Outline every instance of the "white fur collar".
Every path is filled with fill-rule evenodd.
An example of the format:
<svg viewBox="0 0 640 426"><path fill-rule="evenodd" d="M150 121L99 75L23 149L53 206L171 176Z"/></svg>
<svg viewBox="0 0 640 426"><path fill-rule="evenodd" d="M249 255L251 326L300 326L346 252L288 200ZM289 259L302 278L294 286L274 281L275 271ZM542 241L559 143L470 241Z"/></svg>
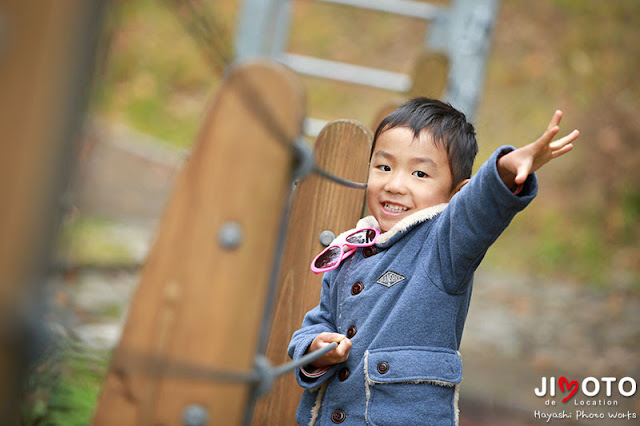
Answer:
<svg viewBox="0 0 640 426"><path fill-rule="evenodd" d="M387 232L381 233L376 242L376 244L384 244L390 241L390 239L396 235L406 231L415 225L431 219L440 213L447 207L448 203L442 203L416 212L404 218L398 222L389 230ZM355 228L341 233L334 241L345 237L354 231L361 228L370 227L381 229L376 219L372 216L366 216L358 221Z"/></svg>

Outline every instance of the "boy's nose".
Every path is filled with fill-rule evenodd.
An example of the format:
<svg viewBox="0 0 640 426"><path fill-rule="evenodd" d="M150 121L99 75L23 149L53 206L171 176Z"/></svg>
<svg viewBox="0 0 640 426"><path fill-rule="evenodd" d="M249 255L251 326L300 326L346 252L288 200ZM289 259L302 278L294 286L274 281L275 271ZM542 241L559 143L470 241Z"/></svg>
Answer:
<svg viewBox="0 0 640 426"><path fill-rule="evenodd" d="M395 193L402 194L406 193L407 189L406 181L400 174L395 174L391 176L385 185L384 190L391 193Z"/></svg>

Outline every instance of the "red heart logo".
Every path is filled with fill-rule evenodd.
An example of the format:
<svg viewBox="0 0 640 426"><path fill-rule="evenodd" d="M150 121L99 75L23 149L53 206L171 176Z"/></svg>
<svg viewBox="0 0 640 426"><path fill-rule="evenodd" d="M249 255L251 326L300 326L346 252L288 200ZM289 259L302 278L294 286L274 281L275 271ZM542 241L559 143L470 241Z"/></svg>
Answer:
<svg viewBox="0 0 640 426"><path fill-rule="evenodd" d="M563 376L558 379L558 383L560 388L562 392L570 391L569 395L562 400L562 402L566 402L573 397L576 393L578 389L578 383L575 379L569 382L567 378Z"/></svg>

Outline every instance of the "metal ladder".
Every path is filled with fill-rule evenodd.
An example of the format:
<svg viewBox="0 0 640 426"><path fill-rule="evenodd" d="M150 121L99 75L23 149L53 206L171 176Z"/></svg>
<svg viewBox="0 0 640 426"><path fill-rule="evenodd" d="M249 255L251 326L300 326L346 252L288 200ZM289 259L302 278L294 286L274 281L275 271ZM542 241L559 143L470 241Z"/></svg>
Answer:
<svg viewBox="0 0 640 426"><path fill-rule="evenodd" d="M426 50L445 54L449 61L449 70L443 99L463 111L472 120L484 80L485 65L498 6L498 0L451 0L449 6L444 7L411 0L314 0L320 2L329 3L385 12L429 21L431 25L425 35L423 45ZM287 53L286 49L289 30L292 0L244 0L235 40L236 59L241 60L259 57L267 57L285 64L300 74L367 86L406 94L413 85L412 77L406 74L296 54ZM326 122L308 117L305 123L305 132L310 135L316 135Z"/></svg>

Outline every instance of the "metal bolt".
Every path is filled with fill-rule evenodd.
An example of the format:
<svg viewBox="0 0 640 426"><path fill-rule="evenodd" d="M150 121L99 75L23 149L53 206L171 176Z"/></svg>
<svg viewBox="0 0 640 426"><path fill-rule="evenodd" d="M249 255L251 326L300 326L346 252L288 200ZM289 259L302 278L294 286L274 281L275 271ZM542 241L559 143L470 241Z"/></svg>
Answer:
<svg viewBox="0 0 640 426"><path fill-rule="evenodd" d="M204 406L197 404L191 404L185 408L182 414L182 420L184 426L205 426L208 421L208 412Z"/></svg>
<svg viewBox="0 0 640 426"><path fill-rule="evenodd" d="M323 230L325 231L322 231L319 237L319 239L320 243L326 247L331 243L335 239L335 235L332 231L328 230Z"/></svg>
<svg viewBox="0 0 640 426"><path fill-rule="evenodd" d="M243 235L242 228L238 223L234 222L227 222L222 225L218 234L218 238L219 242L223 247L227 249L232 250L238 247L241 243L243 239Z"/></svg>

